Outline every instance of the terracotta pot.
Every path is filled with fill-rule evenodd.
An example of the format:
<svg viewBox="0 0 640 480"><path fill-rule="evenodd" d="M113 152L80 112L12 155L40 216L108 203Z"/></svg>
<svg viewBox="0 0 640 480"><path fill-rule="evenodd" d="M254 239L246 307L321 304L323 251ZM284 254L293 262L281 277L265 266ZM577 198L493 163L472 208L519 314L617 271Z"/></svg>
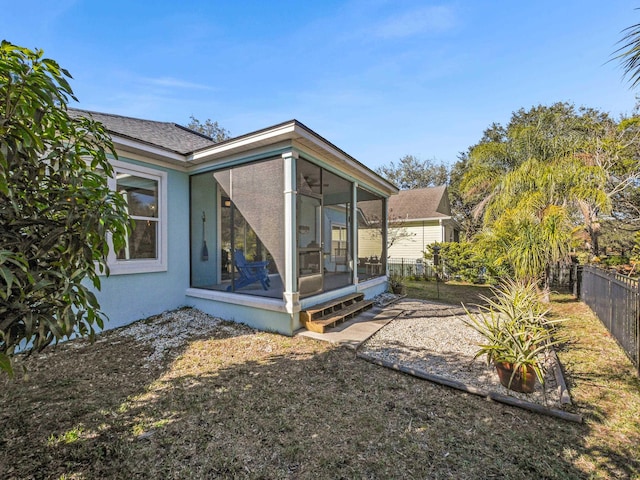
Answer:
<svg viewBox="0 0 640 480"><path fill-rule="evenodd" d="M521 393L534 393L537 376L534 369L531 365L521 366L516 372L512 380L513 368L512 364L505 362L497 362L495 365L501 384L511 390Z"/></svg>
<svg viewBox="0 0 640 480"><path fill-rule="evenodd" d="M405 291L404 285L401 285L397 286L392 286L392 291L394 294L398 294L400 295L404 294L404 289Z"/></svg>

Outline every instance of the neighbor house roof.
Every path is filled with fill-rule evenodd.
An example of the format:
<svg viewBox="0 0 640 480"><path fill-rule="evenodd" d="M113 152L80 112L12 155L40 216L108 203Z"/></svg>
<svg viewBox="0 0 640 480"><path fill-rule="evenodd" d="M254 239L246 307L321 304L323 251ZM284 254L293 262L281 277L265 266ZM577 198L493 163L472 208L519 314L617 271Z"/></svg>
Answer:
<svg viewBox="0 0 640 480"><path fill-rule="evenodd" d="M118 115L69 108L69 114L74 117L82 116L91 118L103 124L108 131L123 137L139 141L177 153L187 155L195 151L212 146L217 143L209 137L172 122L162 122L135 118Z"/></svg>
<svg viewBox="0 0 640 480"><path fill-rule="evenodd" d="M389 214L389 221L427 220L451 218L451 211L446 186L433 187L407 190L401 190L398 194L390 197L388 202Z"/></svg>

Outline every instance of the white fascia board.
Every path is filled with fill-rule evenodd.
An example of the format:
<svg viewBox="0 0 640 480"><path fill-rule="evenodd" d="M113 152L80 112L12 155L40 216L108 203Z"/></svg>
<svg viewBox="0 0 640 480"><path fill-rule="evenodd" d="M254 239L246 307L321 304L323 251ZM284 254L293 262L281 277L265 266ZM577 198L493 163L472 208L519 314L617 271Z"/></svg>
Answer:
<svg viewBox="0 0 640 480"><path fill-rule="evenodd" d="M217 158L212 159L196 164L190 163L187 167L187 172L195 174L212 169L222 168L226 168L240 164L258 160L266 159L272 157L279 156L285 151L291 150L291 140L285 140L264 146L257 146L249 151L241 152L237 152Z"/></svg>
<svg viewBox="0 0 640 480"><path fill-rule="evenodd" d="M448 216L443 217L421 218L406 218L391 220L389 220L389 223L407 223L413 222L436 221L440 221L453 220L453 217L449 216Z"/></svg>
<svg viewBox="0 0 640 480"><path fill-rule="evenodd" d="M182 172L187 172L187 167L183 164L177 164L146 155L142 155L131 150L127 150L117 147L116 151L118 155L118 160L124 161L133 160L147 164Z"/></svg>
<svg viewBox="0 0 640 480"><path fill-rule="evenodd" d="M257 147L276 143L285 140L294 138L295 127L295 123L292 122L273 129L259 132L255 134L224 142L206 149L195 152L188 157L189 163L196 165L217 159L222 157L226 157L253 149Z"/></svg>
<svg viewBox="0 0 640 480"><path fill-rule="evenodd" d="M298 138L302 138L316 145L329 154L344 163L352 169L352 172L357 172L358 176L367 180L367 183L378 186L381 190L390 195L398 193L399 189L387 181L383 179L373 172L367 167L346 154L331 144L321 141L317 136L305 129L301 128L297 128L295 132L299 133Z"/></svg>
<svg viewBox="0 0 640 480"><path fill-rule="evenodd" d="M111 138L116 150L123 150L121 151L136 153L141 155L159 160L163 162L175 165L185 166L187 162L187 158L184 155L144 143L139 142L128 138L112 134Z"/></svg>

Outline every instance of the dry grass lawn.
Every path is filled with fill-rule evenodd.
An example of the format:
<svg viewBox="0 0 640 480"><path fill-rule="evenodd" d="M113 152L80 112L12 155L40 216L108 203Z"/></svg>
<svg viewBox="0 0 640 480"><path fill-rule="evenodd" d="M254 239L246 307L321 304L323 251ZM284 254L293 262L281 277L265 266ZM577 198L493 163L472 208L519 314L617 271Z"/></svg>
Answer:
<svg viewBox="0 0 640 480"><path fill-rule="evenodd" d="M205 338L193 338L174 349L163 360L149 366L145 359L152 353L150 345L110 331L100 343L69 342L41 355L28 359L29 381L0 379L0 479L264 478L348 478L454 478L640 478L640 387L626 358L585 306L566 297L557 297L553 309L571 319L563 327L572 339L560 353L576 405L573 410L585 416L585 424L575 424L492 402L376 366L355 357L354 351L300 338L290 338L224 324Z"/></svg>

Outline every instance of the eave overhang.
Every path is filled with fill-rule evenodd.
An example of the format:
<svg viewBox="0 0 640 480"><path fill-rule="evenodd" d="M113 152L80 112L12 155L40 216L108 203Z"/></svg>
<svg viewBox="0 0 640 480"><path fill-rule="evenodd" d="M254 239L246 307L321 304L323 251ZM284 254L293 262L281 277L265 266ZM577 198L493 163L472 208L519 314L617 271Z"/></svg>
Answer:
<svg viewBox="0 0 640 480"><path fill-rule="evenodd" d="M382 192L388 195L396 194L399 190L396 186L381 177L357 160L298 121L293 120L222 142L214 146L205 148L195 152L189 156L189 163L194 166L213 165L230 157L238 156L259 148L275 145L287 144L299 150L306 150L328 161L339 169L366 184L374 186Z"/></svg>
<svg viewBox="0 0 640 480"><path fill-rule="evenodd" d="M415 219L389 219L389 225L393 227L393 224L404 224L418 222L435 222L433 221L442 222L446 222L453 225L455 227L460 228L459 222L452 216L444 216L440 217L421 218Z"/></svg>
<svg viewBox="0 0 640 480"><path fill-rule="evenodd" d="M231 159L250 155L258 150L267 151L269 147L286 148L308 151L363 183L372 187L387 195L397 194L399 190L396 186L381 177L363 164L295 119L280 124L221 142L213 146L204 148L187 154L183 154L150 144L115 133L111 133L114 145L118 151L127 152L149 157L189 171L200 170L209 167L221 166Z"/></svg>

